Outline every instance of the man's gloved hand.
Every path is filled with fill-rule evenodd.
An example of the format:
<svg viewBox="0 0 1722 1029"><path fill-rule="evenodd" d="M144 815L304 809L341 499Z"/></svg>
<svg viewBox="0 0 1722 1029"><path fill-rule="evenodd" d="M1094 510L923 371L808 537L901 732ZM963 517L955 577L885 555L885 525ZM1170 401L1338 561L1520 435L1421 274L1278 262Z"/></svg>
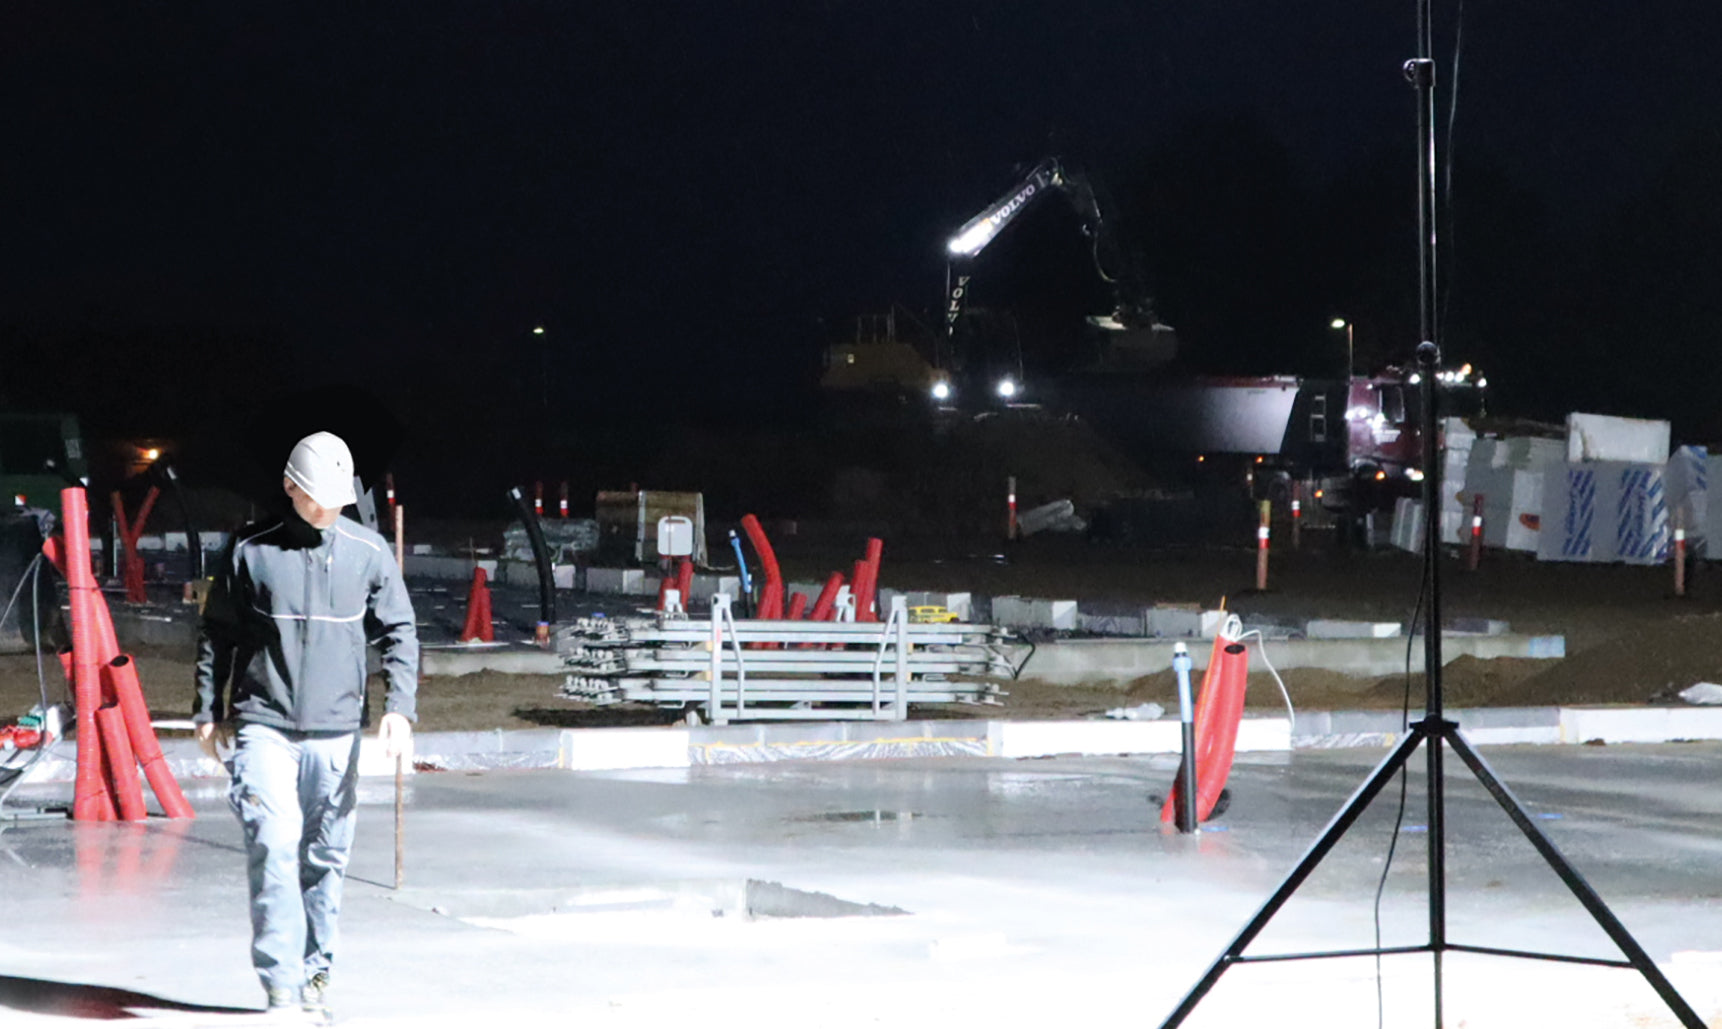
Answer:
<svg viewBox="0 0 1722 1029"><path fill-rule="evenodd" d="M232 749L234 741L234 729L232 723L228 722L217 723L212 721L198 724L195 731L197 741L200 747L207 756L218 762L222 760L221 749Z"/></svg>
<svg viewBox="0 0 1722 1029"><path fill-rule="evenodd" d="M413 732L411 724L404 715L392 712L383 715L378 724L378 738L382 742L385 754L388 758L393 759L407 753L410 749Z"/></svg>

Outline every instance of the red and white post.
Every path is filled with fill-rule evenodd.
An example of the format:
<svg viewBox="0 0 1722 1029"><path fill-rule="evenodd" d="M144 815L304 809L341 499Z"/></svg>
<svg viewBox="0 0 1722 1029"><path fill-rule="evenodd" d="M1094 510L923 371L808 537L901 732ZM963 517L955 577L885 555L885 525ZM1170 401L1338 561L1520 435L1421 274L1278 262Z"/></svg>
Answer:
<svg viewBox="0 0 1722 1029"><path fill-rule="evenodd" d="M1015 540L1018 535L1016 476L1007 476L1007 507L1006 540Z"/></svg>
<svg viewBox="0 0 1722 1029"><path fill-rule="evenodd" d="M1672 559L1674 580L1674 597L1682 597L1686 596L1685 577L1686 555L1686 533L1683 514L1678 508L1674 514Z"/></svg>
<svg viewBox="0 0 1722 1029"><path fill-rule="evenodd" d="M1484 517L1483 513L1485 498L1482 493L1473 494L1467 567L1468 571L1476 571L1479 567L1483 538Z"/></svg>
<svg viewBox="0 0 1722 1029"><path fill-rule="evenodd" d="M543 484L541 480L534 483L534 514L542 519L543 513Z"/></svg>
<svg viewBox="0 0 1722 1029"><path fill-rule="evenodd" d="M1300 482L1294 481L1291 485L1290 514L1291 520L1291 546L1294 551L1300 549L1301 537L1301 500L1302 486Z"/></svg>
<svg viewBox="0 0 1722 1029"><path fill-rule="evenodd" d="M559 516L564 519L569 517L569 483L565 480L560 483L559 500Z"/></svg>
<svg viewBox="0 0 1722 1029"><path fill-rule="evenodd" d="M1261 591L1267 590L1270 541L1271 501L1263 500L1259 502L1260 519L1257 531L1257 553L1256 590Z"/></svg>

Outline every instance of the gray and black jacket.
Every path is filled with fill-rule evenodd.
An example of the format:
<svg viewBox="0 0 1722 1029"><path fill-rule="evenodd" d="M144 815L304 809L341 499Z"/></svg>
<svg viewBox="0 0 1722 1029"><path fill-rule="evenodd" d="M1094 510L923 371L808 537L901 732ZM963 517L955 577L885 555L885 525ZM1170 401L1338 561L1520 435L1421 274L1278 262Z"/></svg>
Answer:
<svg viewBox="0 0 1722 1029"><path fill-rule="evenodd" d="M204 609L198 646L194 722L234 720L305 732L350 732L359 729L364 715L367 639L378 642L388 683L385 710L414 720L419 651L414 615L404 581L382 536L344 517L329 529L318 530L291 512L285 518L252 526L235 535L217 568Z"/></svg>

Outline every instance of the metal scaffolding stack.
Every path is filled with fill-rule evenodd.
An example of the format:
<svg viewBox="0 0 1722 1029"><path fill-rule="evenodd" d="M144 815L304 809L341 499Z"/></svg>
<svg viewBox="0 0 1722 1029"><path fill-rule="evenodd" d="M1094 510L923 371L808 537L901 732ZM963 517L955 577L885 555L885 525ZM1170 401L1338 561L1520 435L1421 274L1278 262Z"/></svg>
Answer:
<svg viewBox="0 0 1722 1029"><path fill-rule="evenodd" d="M1006 653L1007 633L990 625L911 622L903 598L896 598L886 621L873 623L734 619L727 596L717 595L708 619L696 620L679 611L631 619L585 619L557 634L558 651L570 671L560 695L601 704L637 702L680 708L702 707L712 725L741 720L814 719L905 720L911 704L997 704L1002 693L997 683L967 677L1015 678L1016 668Z"/></svg>

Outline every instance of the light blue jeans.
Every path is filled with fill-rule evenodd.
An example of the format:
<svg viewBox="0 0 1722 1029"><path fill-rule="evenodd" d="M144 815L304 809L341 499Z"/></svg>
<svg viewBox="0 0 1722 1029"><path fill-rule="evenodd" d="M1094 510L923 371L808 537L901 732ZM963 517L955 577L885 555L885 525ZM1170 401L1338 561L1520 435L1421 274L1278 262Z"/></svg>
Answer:
<svg viewBox="0 0 1722 1029"><path fill-rule="evenodd" d="M334 957L343 880L354 835L360 733L299 733L247 722L237 729L235 752L227 764L232 777L228 800L245 831L251 908L253 964L266 990L284 990L296 995L311 976L329 970Z"/></svg>

